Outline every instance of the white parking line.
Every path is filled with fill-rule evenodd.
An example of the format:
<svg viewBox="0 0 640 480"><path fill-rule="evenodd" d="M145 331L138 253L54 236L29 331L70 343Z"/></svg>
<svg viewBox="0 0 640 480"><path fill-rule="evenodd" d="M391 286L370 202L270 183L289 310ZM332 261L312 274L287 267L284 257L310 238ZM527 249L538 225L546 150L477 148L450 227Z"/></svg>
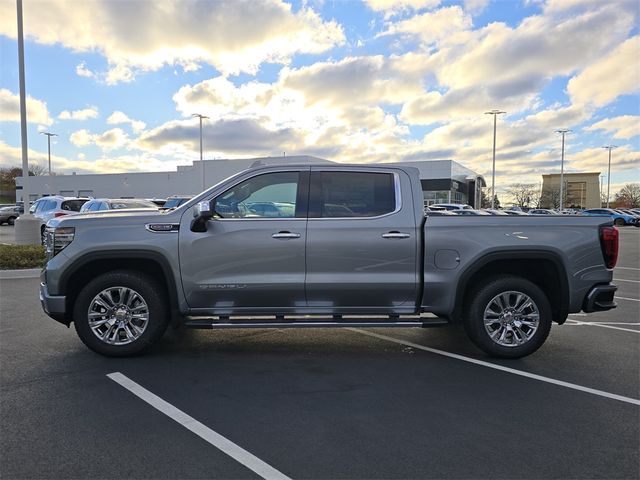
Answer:
<svg viewBox="0 0 640 480"><path fill-rule="evenodd" d="M640 406L640 400L611 393L543 376L527 372L456 354L428 347L411 342L388 336L375 333L357 328L349 328L349 330L379 339L396 343L432 353L474 364L497 370L540 381L591 394L631 404Z"/></svg>
<svg viewBox="0 0 640 480"><path fill-rule="evenodd" d="M617 278L612 279L615 281L619 281L633 283L640 283L640 281L636 280L625 279Z"/></svg>
<svg viewBox="0 0 640 480"><path fill-rule="evenodd" d="M290 478L261 460L252 454L175 407L154 394L119 372L115 372L106 375L111 379L147 403L220 450L260 476L265 479L290 480Z"/></svg>
<svg viewBox="0 0 640 480"><path fill-rule="evenodd" d="M616 266L615 269L619 269L630 270L640 271L640 268L628 267L626 267Z"/></svg>
<svg viewBox="0 0 640 480"><path fill-rule="evenodd" d="M640 302L640 299L636 299L624 297L615 296L615 299L619 299L631 301Z"/></svg>
<svg viewBox="0 0 640 480"><path fill-rule="evenodd" d="M593 326L611 329L623 331L632 332L640 335L640 330L635 330L631 329L612 326L604 324L597 322L584 322L568 319L566 325L582 325Z"/></svg>

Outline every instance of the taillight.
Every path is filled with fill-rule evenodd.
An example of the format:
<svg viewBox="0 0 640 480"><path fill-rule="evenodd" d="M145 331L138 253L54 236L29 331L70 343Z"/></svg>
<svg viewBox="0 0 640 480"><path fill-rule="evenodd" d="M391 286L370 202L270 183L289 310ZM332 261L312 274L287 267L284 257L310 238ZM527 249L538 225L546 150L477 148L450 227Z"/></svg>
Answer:
<svg viewBox="0 0 640 480"><path fill-rule="evenodd" d="M55 218L63 216L68 215L68 213L64 212L55 212L54 215Z"/></svg>
<svg viewBox="0 0 640 480"><path fill-rule="evenodd" d="M605 266L609 269L613 269L617 262L619 246L619 232L617 228L613 226L606 226L604 227L600 227L600 242L603 255L605 262Z"/></svg>

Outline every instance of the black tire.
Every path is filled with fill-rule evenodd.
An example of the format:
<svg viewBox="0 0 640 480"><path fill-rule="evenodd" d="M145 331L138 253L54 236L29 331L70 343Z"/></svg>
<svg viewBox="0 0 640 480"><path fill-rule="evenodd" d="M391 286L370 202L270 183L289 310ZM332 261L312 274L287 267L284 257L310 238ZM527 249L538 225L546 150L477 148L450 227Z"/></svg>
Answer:
<svg viewBox="0 0 640 480"><path fill-rule="evenodd" d="M160 339L166 330L170 317L166 289L158 282L148 275L135 271L119 270L102 274L87 284L80 292L75 301L73 316L76 332L84 344L92 350L103 355L111 357L123 357L136 355L141 353L150 347ZM122 345L110 344L99 338L89 325L89 308L96 295L111 287L124 287L135 291L146 303L148 310L148 321L144 330L139 337L129 343Z"/></svg>
<svg viewBox="0 0 640 480"><path fill-rule="evenodd" d="M491 356L502 358L520 358L535 352L545 341L549 334L552 321L552 312L550 303L546 295L538 286L526 279L515 276L501 276L492 278L486 281L471 294L470 303L464 315L464 326L468 336L476 346ZM529 338L521 344L510 346L505 346L492 339L488 330L484 321L485 311L494 298L505 292L516 292L524 294L531 300L538 311L538 323L537 328ZM519 339L523 331L531 333L532 329L525 325L516 338L516 329L512 324L505 328L509 334L504 340L505 342L510 339L514 342ZM493 331L497 330L500 325L496 319L496 327ZM512 295L508 297L516 299L516 295Z"/></svg>
<svg viewBox="0 0 640 480"><path fill-rule="evenodd" d="M13 226L15 222L16 218L17 217L9 217L7 221L8 225Z"/></svg>
<svg viewBox="0 0 640 480"><path fill-rule="evenodd" d="M618 218L614 220L614 225L618 227L623 226L625 225L625 221L621 218Z"/></svg>

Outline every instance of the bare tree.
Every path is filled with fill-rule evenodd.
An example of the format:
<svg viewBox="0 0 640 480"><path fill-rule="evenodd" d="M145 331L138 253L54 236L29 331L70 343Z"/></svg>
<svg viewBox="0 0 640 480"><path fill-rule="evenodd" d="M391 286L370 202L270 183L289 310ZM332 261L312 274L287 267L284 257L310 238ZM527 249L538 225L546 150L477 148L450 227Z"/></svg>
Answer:
<svg viewBox="0 0 640 480"><path fill-rule="evenodd" d="M549 186L543 189L542 194L540 198L540 208L546 208L557 209L560 205L560 187L553 185L554 186Z"/></svg>
<svg viewBox="0 0 640 480"><path fill-rule="evenodd" d="M532 203L535 204L537 203L536 199L538 188L536 184L517 183L509 186L506 191L507 195L511 198L514 204L520 207L530 207Z"/></svg>
<svg viewBox="0 0 640 480"><path fill-rule="evenodd" d="M635 208L640 207L640 183L627 183L615 196L616 206L626 208Z"/></svg>
<svg viewBox="0 0 640 480"><path fill-rule="evenodd" d="M480 208L491 208L491 187L482 190L481 195L481 203ZM501 209L500 202L497 195L494 195L494 204L496 209Z"/></svg>
<svg viewBox="0 0 640 480"><path fill-rule="evenodd" d="M29 170L29 175L32 176L40 176L44 175L48 172L47 168L35 162L30 165Z"/></svg>

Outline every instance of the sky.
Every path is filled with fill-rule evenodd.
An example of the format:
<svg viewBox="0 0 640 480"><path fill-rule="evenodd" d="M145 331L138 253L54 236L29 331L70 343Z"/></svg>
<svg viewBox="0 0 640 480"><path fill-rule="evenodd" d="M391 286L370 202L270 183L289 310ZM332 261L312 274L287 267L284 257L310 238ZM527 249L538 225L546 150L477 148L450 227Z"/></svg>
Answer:
<svg viewBox="0 0 640 480"><path fill-rule="evenodd" d="M39 132L52 132L52 169L59 174L170 171L199 159L199 127L193 113L209 116L202 127L205 159L290 155L313 155L339 162L366 163L419 160L454 159L490 179L492 161L493 117L483 113L496 108L507 112L497 118L496 188L499 193L514 183L540 183L542 174L560 172L561 140L556 129L572 129L566 137L565 172L607 172L607 152L602 147L613 143L611 183L613 192L627 182L640 182L640 3L636 0L365 0L361 1L203 0L24 0L24 19L29 161L46 166L47 138ZM16 8L14 0L0 0L0 167L21 166Z"/></svg>

